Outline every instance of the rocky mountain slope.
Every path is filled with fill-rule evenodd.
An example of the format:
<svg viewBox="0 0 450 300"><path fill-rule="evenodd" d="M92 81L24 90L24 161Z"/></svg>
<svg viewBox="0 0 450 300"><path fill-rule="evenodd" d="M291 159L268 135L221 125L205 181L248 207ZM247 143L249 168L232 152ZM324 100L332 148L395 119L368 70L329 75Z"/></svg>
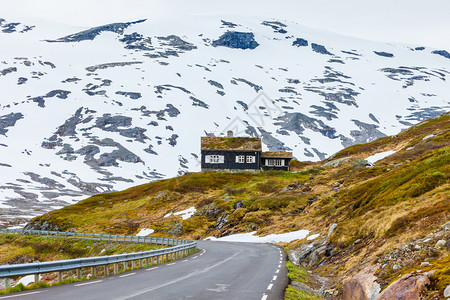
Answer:
<svg viewBox="0 0 450 300"><path fill-rule="evenodd" d="M320 161L349 145L368 142L381 137L394 134L418 122L449 110L450 92L450 55L446 50L415 46L375 43L315 30L285 20L262 20L255 18L202 16L171 19L144 19L89 28L79 28L38 20L0 20L0 40L3 48L0 63L0 208L2 225L12 225L24 222L32 216L73 203L90 195L118 190L153 180L199 170L199 137L234 130L236 135L261 136L266 150L292 150L298 160Z"/></svg>
<svg viewBox="0 0 450 300"><path fill-rule="evenodd" d="M290 232L305 229L310 231L308 238L284 244L292 262L306 267L314 272L316 289L334 299L374 299L383 288L385 294L406 290L413 295L423 294L424 299L442 299L443 291L450 283L449 263L450 215L450 114L446 113L420 123L394 136L385 137L370 143L348 147L326 160L314 163L293 161L291 167L295 172L227 173L206 173L190 174L137 186L120 192L101 194L33 219L28 228L70 230L109 233L135 233L144 228L154 229L154 235L181 236L186 238L203 239L210 236L220 237L256 231L258 235ZM401 276L401 283L417 286L415 290L407 290L404 285L392 285Z"/></svg>

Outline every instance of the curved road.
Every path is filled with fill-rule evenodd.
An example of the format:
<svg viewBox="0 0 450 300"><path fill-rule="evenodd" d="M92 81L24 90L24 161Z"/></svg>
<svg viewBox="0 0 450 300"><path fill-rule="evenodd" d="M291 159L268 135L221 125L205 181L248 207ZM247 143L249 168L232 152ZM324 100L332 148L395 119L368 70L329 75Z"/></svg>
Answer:
<svg viewBox="0 0 450 300"><path fill-rule="evenodd" d="M1 296L0 299L43 299L47 300L58 299L167 299L227 299L247 300L283 299L283 293L287 283L284 252L279 247L268 244L239 243L211 241L198 241L200 251L185 258L169 263L127 272L117 275L48 288Z"/></svg>

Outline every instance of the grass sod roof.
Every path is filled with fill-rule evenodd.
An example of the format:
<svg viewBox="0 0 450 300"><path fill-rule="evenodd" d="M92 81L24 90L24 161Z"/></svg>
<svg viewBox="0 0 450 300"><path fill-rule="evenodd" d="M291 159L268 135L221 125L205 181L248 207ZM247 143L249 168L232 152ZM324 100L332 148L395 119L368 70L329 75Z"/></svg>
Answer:
<svg viewBox="0 0 450 300"><path fill-rule="evenodd" d="M201 149L204 150L251 150L262 151L261 138L239 137L234 137L230 138L224 137L216 137L211 136L207 137L201 137Z"/></svg>
<svg viewBox="0 0 450 300"><path fill-rule="evenodd" d="M286 152L281 151L277 152L262 152L261 157L266 158L293 158L293 153L291 152Z"/></svg>

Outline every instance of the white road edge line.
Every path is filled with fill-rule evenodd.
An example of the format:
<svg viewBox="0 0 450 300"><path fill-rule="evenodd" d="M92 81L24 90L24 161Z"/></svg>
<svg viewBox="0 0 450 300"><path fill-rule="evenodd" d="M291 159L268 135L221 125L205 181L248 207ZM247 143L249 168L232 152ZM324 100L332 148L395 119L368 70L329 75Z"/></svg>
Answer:
<svg viewBox="0 0 450 300"><path fill-rule="evenodd" d="M145 269L148 271L153 270L159 268L157 267L152 267L154 268Z"/></svg>
<svg viewBox="0 0 450 300"><path fill-rule="evenodd" d="M262 300L266 300L268 297L268 295L264 294L263 295L261 299Z"/></svg>
<svg viewBox="0 0 450 300"><path fill-rule="evenodd" d="M182 262L187 262L189 260L185 259L187 260L183 260Z"/></svg>
<svg viewBox="0 0 450 300"><path fill-rule="evenodd" d="M43 291L34 291L36 292L31 292L24 294L17 295L13 295L1 297L1 299L11 298L16 297L20 297L30 295L41 293Z"/></svg>
<svg viewBox="0 0 450 300"><path fill-rule="evenodd" d="M273 284L269 284L269 287L268 285L267 290L271 290L271 289L273 286Z"/></svg>
<svg viewBox="0 0 450 300"><path fill-rule="evenodd" d="M281 264L279 264L278 267L279 269L281 266Z"/></svg>
<svg viewBox="0 0 450 300"><path fill-rule="evenodd" d="M277 272L274 273L278 274L280 270L279 269L275 271Z"/></svg>
<svg viewBox="0 0 450 300"><path fill-rule="evenodd" d="M173 265L177 263L174 262L172 263L167 264L167 266Z"/></svg>
<svg viewBox="0 0 450 300"><path fill-rule="evenodd" d="M192 258L194 259L199 258L197 257L199 256L195 256L195 257Z"/></svg>
<svg viewBox="0 0 450 300"><path fill-rule="evenodd" d="M273 280L274 282L277 278L277 276L273 276Z"/></svg>
<svg viewBox="0 0 450 300"><path fill-rule="evenodd" d="M102 280L99 280L95 281L88 282L77 284L74 285L75 287L88 285L98 283L104 281Z"/></svg>
<svg viewBox="0 0 450 300"><path fill-rule="evenodd" d="M121 278L133 275L137 274L135 273L129 273L131 274L126 274L119 276Z"/></svg>

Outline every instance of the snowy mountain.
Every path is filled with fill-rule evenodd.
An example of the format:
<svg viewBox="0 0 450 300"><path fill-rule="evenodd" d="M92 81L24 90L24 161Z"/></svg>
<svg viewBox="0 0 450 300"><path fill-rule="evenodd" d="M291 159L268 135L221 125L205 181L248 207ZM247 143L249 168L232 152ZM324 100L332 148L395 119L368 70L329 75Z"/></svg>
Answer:
<svg viewBox="0 0 450 300"><path fill-rule="evenodd" d="M370 42L311 29L290 21L235 17L203 17L144 19L89 28L78 28L39 20L32 24L20 24L21 20L0 20L0 40L2 47L0 62L0 197L1 222L7 224L12 217L19 223L34 215L81 200L92 194L113 191L199 169L200 136L221 135L232 129L236 135L261 136L266 150L291 150L298 160L322 160L346 146L367 142L386 135L393 135L418 122L450 110L450 54L444 50L418 46Z"/></svg>

